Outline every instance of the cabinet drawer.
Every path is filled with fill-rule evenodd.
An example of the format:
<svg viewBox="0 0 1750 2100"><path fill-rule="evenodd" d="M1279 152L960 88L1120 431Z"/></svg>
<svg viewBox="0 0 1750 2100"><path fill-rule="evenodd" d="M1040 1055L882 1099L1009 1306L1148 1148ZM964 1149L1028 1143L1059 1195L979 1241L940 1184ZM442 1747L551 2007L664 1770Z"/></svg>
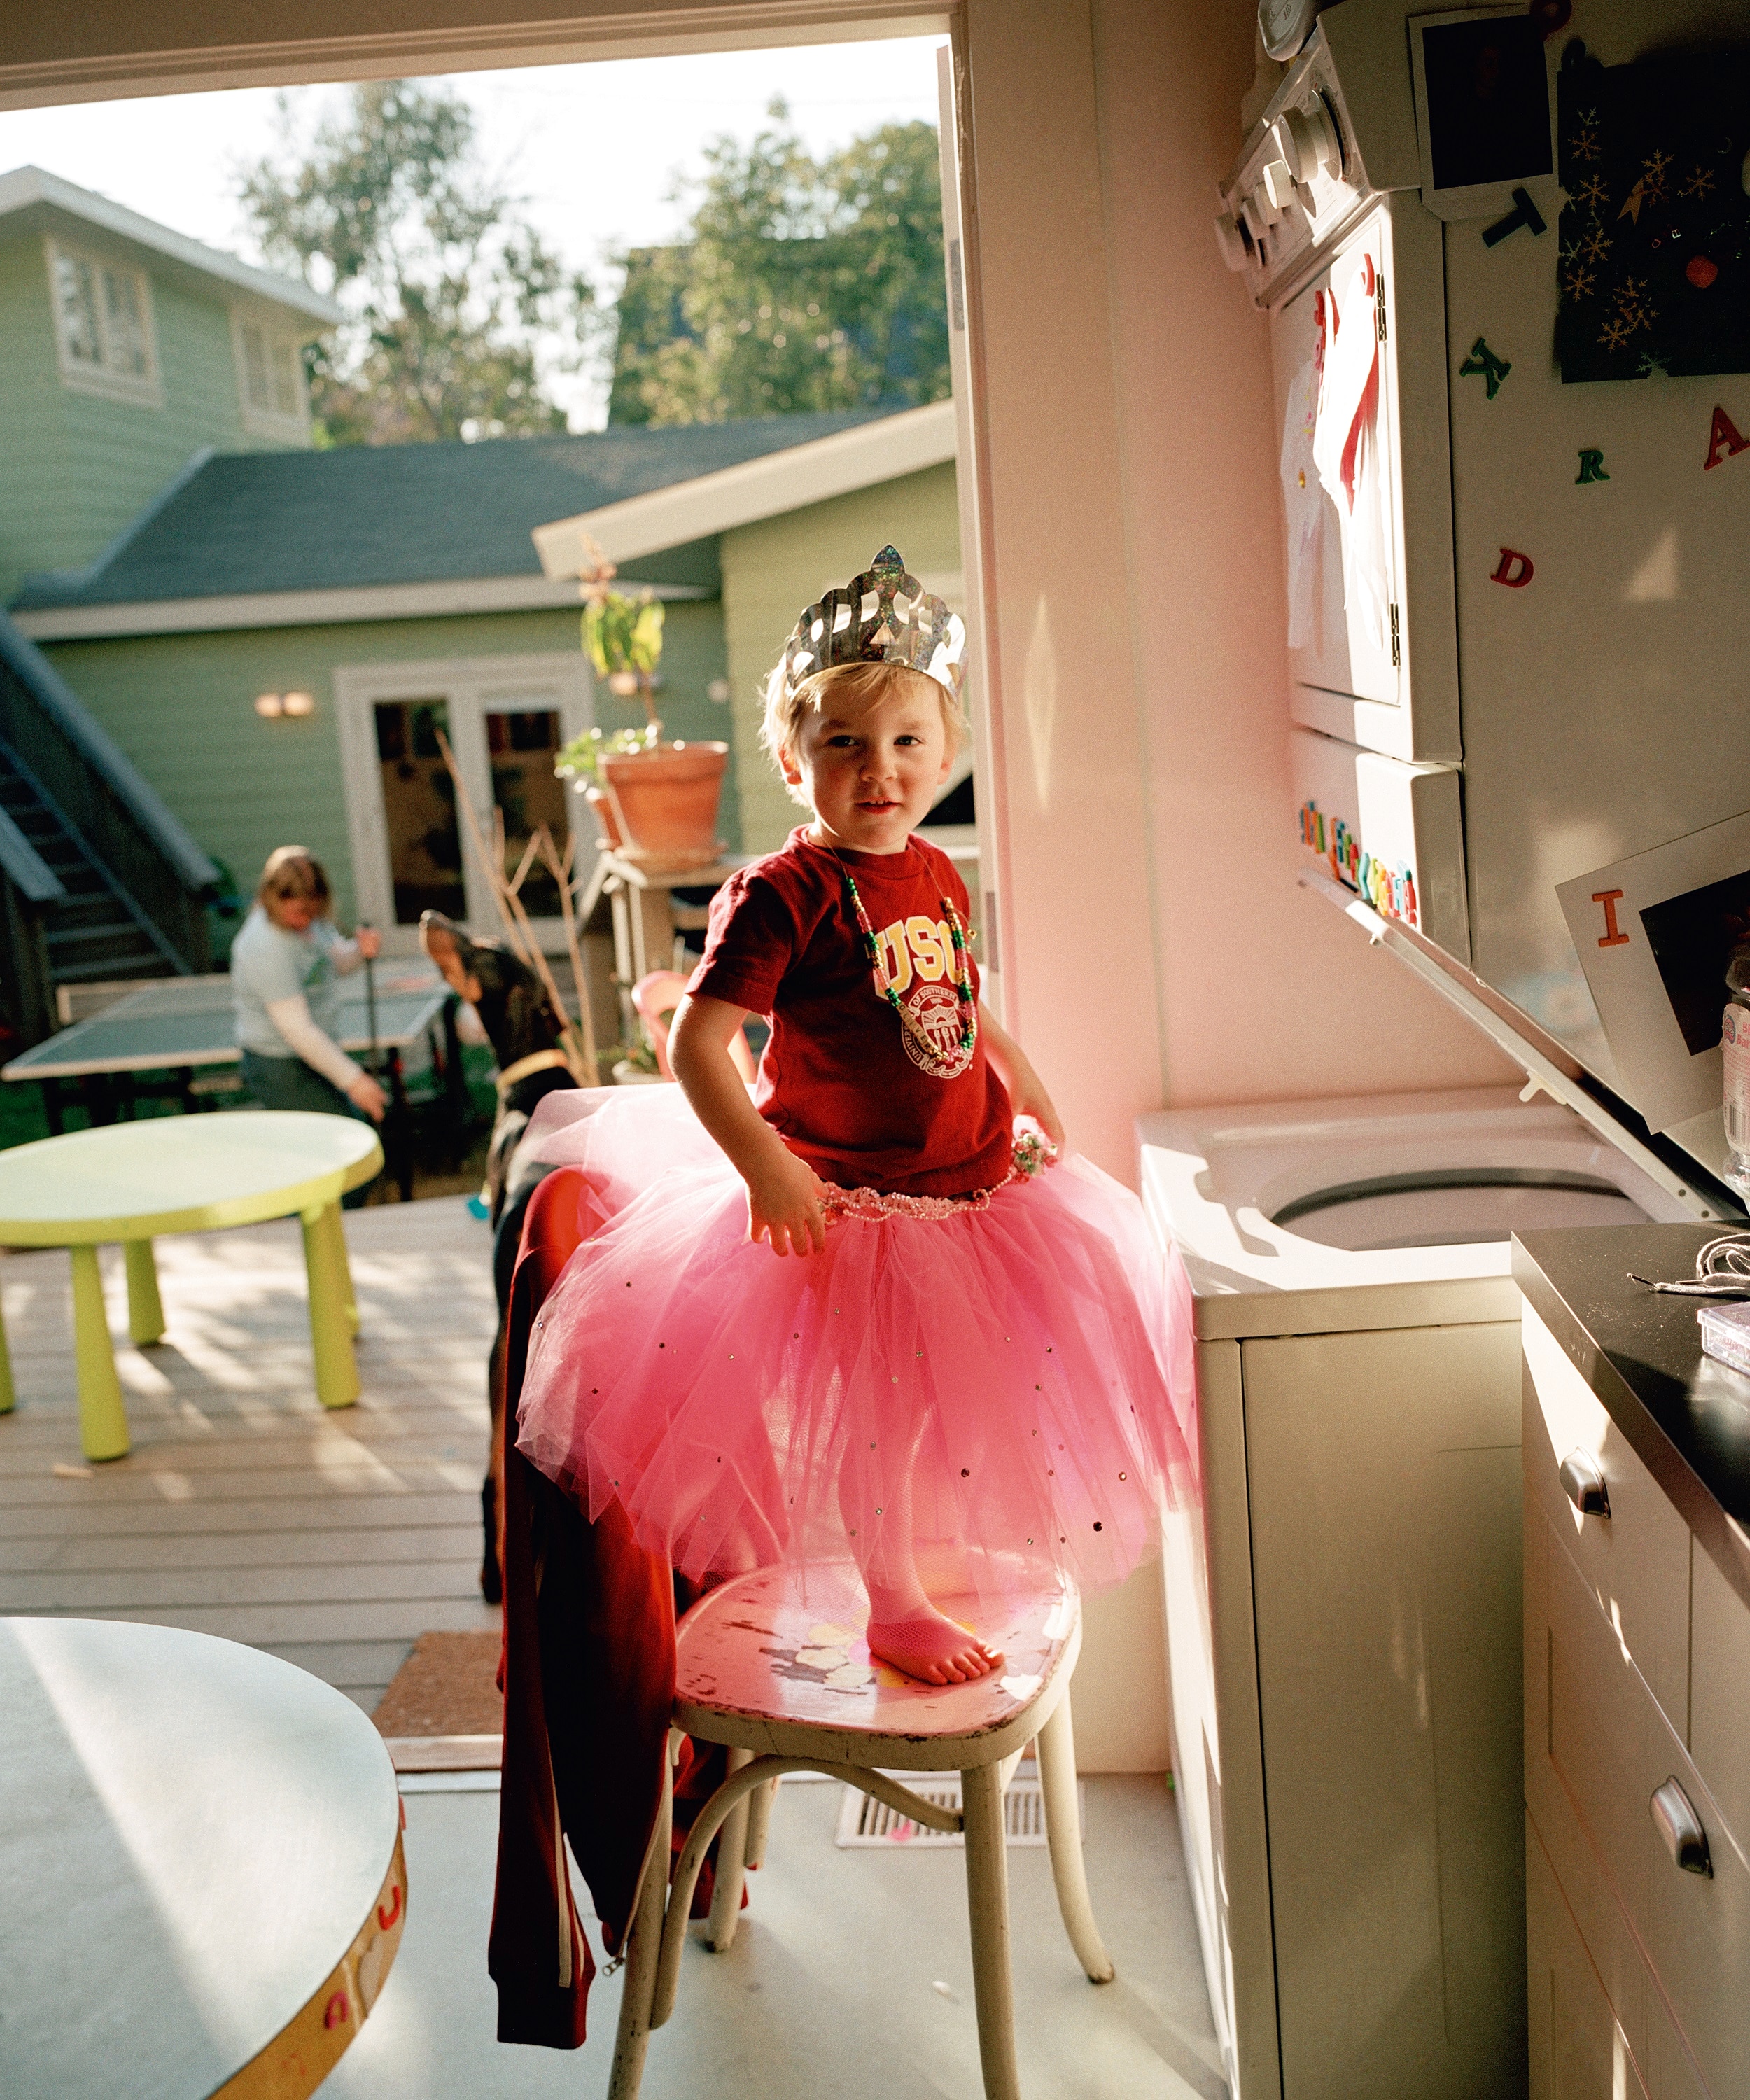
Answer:
<svg viewBox="0 0 1750 2100"><path fill-rule="evenodd" d="M1644 2065L1673 2054L1659 2040L1664 2007L1695 2058L1707 2089L1717 2096L1750 2094L1750 2023L1743 2013L1743 1979L1750 1955L1750 1873L1717 1806L1599 1608L1582 1574L1562 1545L1552 1539L1547 1559L1547 1723L1549 1766L1628 1922L1657 1988L1646 1994ZM1655 1791L1674 1780L1693 1809L1711 1851L1712 1876L1683 1871L1655 1827L1651 1807ZM1620 1957L1605 1941L1606 1964ZM1668 2076L1679 2076L1679 2050ZM1660 2081L1647 2079L1655 2100Z"/></svg>
<svg viewBox="0 0 1750 2100"><path fill-rule="evenodd" d="M1651 2100L1623 2027L1589 1952L1534 1823L1528 1817L1526 1824L1529 2100Z"/></svg>
<svg viewBox="0 0 1750 2100"><path fill-rule="evenodd" d="M1561 1552L1536 1499L1527 1489L1526 1495L1525 1794L1528 1811L1637 2064L1646 2064L1649 1985L1643 1959L1618 1893L1607 1876L1575 1797L1553 1758L1550 1678L1549 1568ZM1563 1759L1571 1762L1571 1743L1564 1732Z"/></svg>
<svg viewBox="0 0 1750 2100"><path fill-rule="evenodd" d="M1540 1317L1527 1305L1521 1326L1525 1368L1523 1446L1526 1476L1554 1529L1650 1689L1680 1736L1688 1737L1690 1533L1687 1527ZM1568 1459L1590 1463L1602 1478L1610 1513L1583 1515L1561 1481L1561 1467Z"/></svg>
<svg viewBox="0 0 1750 2100"><path fill-rule="evenodd" d="M1689 1754L1704 1785L1712 1793L1740 1850L1750 1852L1750 1610L1698 1544L1692 1558L1692 1656Z"/></svg>

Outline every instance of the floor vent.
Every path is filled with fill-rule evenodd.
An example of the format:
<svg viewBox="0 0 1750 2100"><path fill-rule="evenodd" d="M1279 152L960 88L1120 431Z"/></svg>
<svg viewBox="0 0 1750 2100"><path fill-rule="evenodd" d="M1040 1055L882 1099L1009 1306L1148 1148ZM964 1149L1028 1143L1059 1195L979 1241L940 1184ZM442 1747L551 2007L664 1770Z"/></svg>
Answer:
<svg viewBox="0 0 1750 2100"><path fill-rule="evenodd" d="M927 1848L962 1848L964 1841L959 1834L940 1832L922 1825L885 1803L847 1785L844 1790L834 1842L840 1849L907 1846ZM1042 1846L1047 1843L1043 1802L1038 1777L1017 1776L1011 1784L1004 1799L1005 1831L1010 1846ZM906 1772L891 1775L932 1804L958 1813L962 1805L959 1774ZM1085 1824L1085 1789L1078 1782L1079 1819Z"/></svg>

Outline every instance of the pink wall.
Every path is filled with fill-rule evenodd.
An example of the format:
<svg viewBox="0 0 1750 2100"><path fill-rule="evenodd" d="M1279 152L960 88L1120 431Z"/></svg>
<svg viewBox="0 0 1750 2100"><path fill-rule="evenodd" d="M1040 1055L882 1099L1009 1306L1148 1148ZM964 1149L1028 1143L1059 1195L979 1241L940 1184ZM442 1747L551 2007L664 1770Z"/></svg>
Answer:
<svg viewBox="0 0 1750 2100"><path fill-rule="evenodd" d="M1252 79L1252 11L1240 0L1093 0L1092 7L972 0L968 12L986 449L981 460L998 761L1007 785L1004 880L1012 1017L1085 1148L1113 1171L1129 1172L1131 1117L1143 1108L1500 1083L1515 1071L1485 1040L1323 900L1298 888L1289 778L1281 544L1267 324L1220 262L1211 231L1215 183L1238 149L1238 102Z"/></svg>
<svg viewBox="0 0 1750 2100"><path fill-rule="evenodd" d="M1098 0L1095 36L1122 443L1125 527L1132 570L1137 676L1148 756L1162 976L1163 1094L1173 1105L1489 1083L1520 1076L1499 1052L1324 900L1298 887L1289 780L1282 539L1267 322L1220 261L1212 232L1215 188L1240 145L1238 104L1253 75L1252 11L1234 0Z"/></svg>

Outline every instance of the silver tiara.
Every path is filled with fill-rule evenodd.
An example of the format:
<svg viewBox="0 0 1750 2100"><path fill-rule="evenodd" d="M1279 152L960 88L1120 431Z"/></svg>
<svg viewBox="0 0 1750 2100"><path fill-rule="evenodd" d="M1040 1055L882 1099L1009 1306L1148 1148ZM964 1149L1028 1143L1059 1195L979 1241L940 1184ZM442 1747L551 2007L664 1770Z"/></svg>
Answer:
<svg viewBox="0 0 1750 2100"><path fill-rule="evenodd" d="M824 668L841 664L881 662L909 667L932 678L958 699L963 681L966 636L963 621L909 574L897 550L889 544L877 553L870 568L844 587L828 590L801 615L785 647L783 665L787 684L792 692L803 680Z"/></svg>

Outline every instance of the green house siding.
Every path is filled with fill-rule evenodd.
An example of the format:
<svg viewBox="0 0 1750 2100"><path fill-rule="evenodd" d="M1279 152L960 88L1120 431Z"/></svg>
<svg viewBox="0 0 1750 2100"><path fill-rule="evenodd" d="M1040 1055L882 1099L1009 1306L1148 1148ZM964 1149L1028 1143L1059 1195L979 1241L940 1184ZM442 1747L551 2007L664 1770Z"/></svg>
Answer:
<svg viewBox="0 0 1750 2100"><path fill-rule="evenodd" d="M24 573L82 566L99 554L203 447L231 452L285 448L250 435L243 426L229 306L221 297L206 298L153 270L148 250L103 249L143 267L149 282L161 405L107 399L68 387L60 375L46 251L42 236L35 232L0 244L0 409L7 435L0 454L0 599L11 596Z"/></svg>
<svg viewBox="0 0 1750 2100"><path fill-rule="evenodd" d="M225 862L247 892L272 847L293 840L306 845L330 869L342 919L350 921L355 902L333 673L341 667L571 651L580 647L577 615L566 611L43 644L58 668L209 854ZM708 683L725 675L721 609L715 602L685 602L668 606L661 704L668 735L693 739L728 735L730 711L705 697ZM258 692L298 689L315 694L317 710L308 719L263 721L253 710ZM598 718L610 728L642 720L641 712L597 690ZM738 832L734 752L722 810L725 834L733 846Z"/></svg>
<svg viewBox="0 0 1750 2100"><path fill-rule="evenodd" d="M743 760L737 775L743 849L756 853L777 848L799 818L798 809L759 746L764 682L801 611L827 586L848 582L888 541L897 547L915 576L939 578L958 574L961 568L954 468L946 464L725 533L721 542L725 638L734 721L734 746Z"/></svg>

